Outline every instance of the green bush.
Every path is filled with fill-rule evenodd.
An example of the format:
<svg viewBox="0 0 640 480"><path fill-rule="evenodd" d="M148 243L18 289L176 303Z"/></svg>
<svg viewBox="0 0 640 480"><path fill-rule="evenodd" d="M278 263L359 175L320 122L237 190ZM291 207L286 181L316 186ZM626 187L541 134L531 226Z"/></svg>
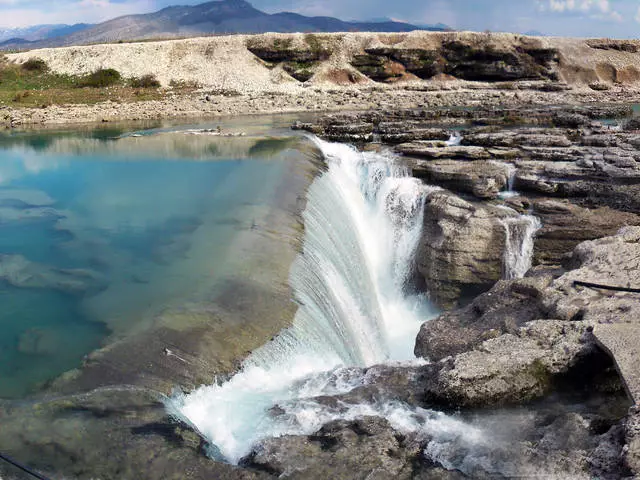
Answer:
<svg viewBox="0 0 640 480"><path fill-rule="evenodd" d="M129 80L129 85L134 88L157 88L161 86L160 82L157 79L155 75L151 74L147 74L140 77L134 77Z"/></svg>
<svg viewBox="0 0 640 480"><path fill-rule="evenodd" d="M85 87L102 88L115 85L121 82L122 78L121 74L115 69L107 68L109 69L99 69L92 73L82 78L79 83L79 87Z"/></svg>
<svg viewBox="0 0 640 480"><path fill-rule="evenodd" d="M43 73L49 70L48 66L43 59L34 57L35 58L30 58L22 64L22 69L31 72L38 72Z"/></svg>

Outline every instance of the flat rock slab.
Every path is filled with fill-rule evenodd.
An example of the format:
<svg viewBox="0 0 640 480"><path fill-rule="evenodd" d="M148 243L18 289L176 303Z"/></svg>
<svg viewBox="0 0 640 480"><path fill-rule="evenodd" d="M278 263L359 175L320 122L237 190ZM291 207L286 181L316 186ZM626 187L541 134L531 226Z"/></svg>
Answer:
<svg viewBox="0 0 640 480"><path fill-rule="evenodd" d="M626 388L630 396L636 405L640 402L640 324L607 324L603 325L597 325L594 330L594 334L598 342L613 358L622 378Z"/></svg>
<svg viewBox="0 0 640 480"><path fill-rule="evenodd" d="M488 151L483 147L471 146L455 146L433 147L433 143L428 141L425 142L418 141L402 144L395 148L403 154L416 156L424 158L435 159L445 158L449 159L476 160L487 159L491 157Z"/></svg>

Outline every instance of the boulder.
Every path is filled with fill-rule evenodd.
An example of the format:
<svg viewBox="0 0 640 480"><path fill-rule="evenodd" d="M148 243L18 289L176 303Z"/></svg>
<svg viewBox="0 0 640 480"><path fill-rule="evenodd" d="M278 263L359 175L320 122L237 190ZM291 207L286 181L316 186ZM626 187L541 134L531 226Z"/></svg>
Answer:
<svg viewBox="0 0 640 480"><path fill-rule="evenodd" d="M626 227L615 236L582 243L575 248L566 273L550 273L543 269L534 269L525 279L499 283L489 292L462 309L447 313L423 325L416 342L415 354L435 360L450 355L457 355L438 377L447 379L447 390L457 404L473 404L496 393L497 397L517 401L516 397L531 398L544 390L544 383L559 375L565 375L579 364L587 365L582 372L611 369L606 363L614 362L630 398L635 399L640 396L640 377L636 360L638 351L634 341L628 341L630 328L639 327L640 309L635 293L580 286L576 281L594 285L632 287L640 284L640 269L633 268L640 257L640 227ZM484 377L476 386L472 383Z"/></svg>
<svg viewBox="0 0 640 480"><path fill-rule="evenodd" d="M453 304L477 293L488 290L502 275L505 229L500 219L514 214L506 210L469 202L451 193L441 190L430 193L425 201L424 222L422 237L416 254L418 269L425 281L427 290L434 301L443 306Z"/></svg>
<svg viewBox="0 0 640 480"><path fill-rule="evenodd" d="M625 442L624 459L626 464L633 474L640 475L640 409L636 406L630 409L629 415L625 421L624 425L625 429Z"/></svg>
<svg viewBox="0 0 640 480"><path fill-rule="evenodd" d="M640 225L640 216L634 213L618 211L609 207L601 207L589 209L576 205L565 199L538 198L532 202L533 214L542 220L542 228L537 232L534 253L534 261L538 264L560 264L566 260L576 246L581 242L613 235L622 227L628 225Z"/></svg>
<svg viewBox="0 0 640 480"><path fill-rule="evenodd" d="M413 463L419 455L419 446L407 449L403 443L404 437L393 429L387 420L380 417L364 416L354 421L338 420L326 424L315 434L307 437L301 436L286 436L265 440L255 447L249 456L241 461L244 466L267 472L273 475L296 479L317 478L348 479L385 479L389 478L408 479L413 478Z"/></svg>
<svg viewBox="0 0 640 480"><path fill-rule="evenodd" d="M434 319L424 323L417 338L414 352L416 356L426 358L433 361L437 361L449 356L466 352L477 347L484 341L507 333L515 334L521 326L530 321L545 317L542 303L542 293L552 280L552 275L542 271L539 276L511 281L500 281L490 291L479 296L465 307L447 312Z"/></svg>
<svg viewBox="0 0 640 480"><path fill-rule="evenodd" d="M444 187L456 192L469 193L480 199L496 199L500 192L506 190L512 168L509 165L490 161L482 161L460 162L453 160L436 160L430 161L420 160L408 161L412 171L413 176L421 179L430 184Z"/></svg>

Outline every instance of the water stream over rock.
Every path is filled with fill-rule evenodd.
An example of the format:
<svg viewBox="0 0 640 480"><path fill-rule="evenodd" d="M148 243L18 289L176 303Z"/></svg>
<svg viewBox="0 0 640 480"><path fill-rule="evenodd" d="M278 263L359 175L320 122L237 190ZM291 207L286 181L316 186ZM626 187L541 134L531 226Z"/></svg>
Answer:
<svg viewBox="0 0 640 480"><path fill-rule="evenodd" d="M518 215L520 216L506 218L502 220L504 226L505 232L504 269L503 278L508 280L511 279L522 278L531 267L532 263L535 233L542 227L540 221L537 217L530 215Z"/></svg>
<svg viewBox="0 0 640 480"><path fill-rule="evenodd" d="M350 391L364 380L341 368L353 366L368 366L392 360L405 361L413 359L413 343L421 323L436 313L424 296L414 294L410 287L415 252L421 232L425 190L419 181L410 177L408 170L394 162L393 157L372 153L361 153L349 146L316 140L329 168L309 189L307 208L304 213L305 233L303 251L292 268L290 279L299 308L293 325L247 358L240 372L227 382L202 387L188 395L175 398L170 408L197 428L210 442L213 456L237 463L260 439L286 434L310 434L329 419L319 414L317 406L303 405L300 400ZM283 419L271 414L272 406L298 401L293 418Z"/></svg>

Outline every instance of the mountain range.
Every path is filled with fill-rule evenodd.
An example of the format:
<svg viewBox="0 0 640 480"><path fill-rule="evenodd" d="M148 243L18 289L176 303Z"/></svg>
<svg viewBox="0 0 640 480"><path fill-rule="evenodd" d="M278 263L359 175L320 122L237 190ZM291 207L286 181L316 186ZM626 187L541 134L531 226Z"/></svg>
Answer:
<svg viewBox="0 0 640 480"><path fill-rule="evenodd" d="M331 17L309 17L289 12L269 14L255 8L245 0L221 0L208 2L192 6L172 6L153 13L123 16L95 25L82 24L72 25L36 26L25 29L26 35L15 34L3 41L0 34L0 48L9 49L16 49L50 47L149 39L154 38L169 38L219 34L278 32L333 32L348 31L403 32L414 30L428 30L441 31L447 29L446 25L421 26L385 19L370 22L346 21ZM44 27L57 27L48 29Z"/></svg>

